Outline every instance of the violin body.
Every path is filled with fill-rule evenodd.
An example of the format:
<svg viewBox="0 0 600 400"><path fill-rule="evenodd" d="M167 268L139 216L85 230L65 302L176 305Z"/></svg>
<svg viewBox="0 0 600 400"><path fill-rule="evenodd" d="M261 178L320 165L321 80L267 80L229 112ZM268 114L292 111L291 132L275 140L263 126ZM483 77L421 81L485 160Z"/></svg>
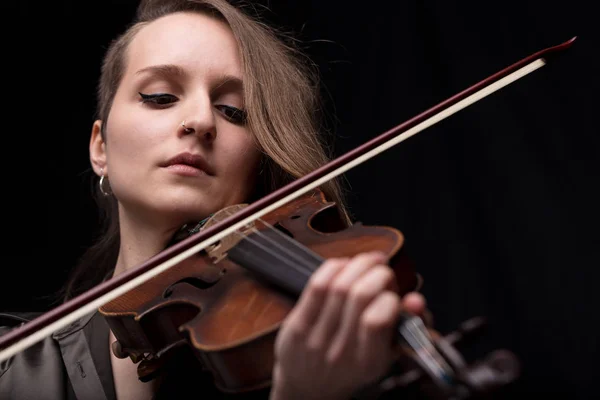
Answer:
<svg viewBox="0 0 600 400"><path fill-rule="evenodd" d="M261 218L239 234L229 236L99 308L119 343L113 350L120 357L129 357L140 364L137 371L142 380L150 379L172 348L188 346L204 367L212 372L217 388L226 392L240 392L258 389L270 385L274 358L274 344L279 327L292 308L311 274L324 259L334 257L351 257L360 253L377 250L389 255L389 265L394 269L398 293L403 294L416 289L419 282L417 274L401 253L404 238L401 232L393 228L356 224L345 227L334 203L326 201L322 192L316 189ZM218 212L205 223L207 227L243 207L239 205ZM295 264L277 261L279 255L300 261Z"/></svg>

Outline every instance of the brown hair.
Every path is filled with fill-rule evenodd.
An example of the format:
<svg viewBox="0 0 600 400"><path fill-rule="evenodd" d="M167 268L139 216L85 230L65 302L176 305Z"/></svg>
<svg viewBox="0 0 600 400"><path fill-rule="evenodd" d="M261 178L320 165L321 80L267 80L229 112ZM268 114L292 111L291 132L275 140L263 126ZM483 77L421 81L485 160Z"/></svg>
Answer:
<svg viewBox="0 0 600 400"><path fill-rule="evenodd" d="M260 197L312 171L329 161L322 123L317 68L284 35L223 0L141 0L134 23L110 45L104 58L97 93L97 106L98 120L107 121L114 97L126 68L128 46L143 26L163 16L177 12L198 12L209 15L226 23L232 31L240 50L244 77L244 88L248 127L254 136L257 145L263 153L262 174L253 197ZM114 269L120 245L117 202L114 196L104 197L97 191L98 185L93 185L96 189L95 197L101 210L102 233L96 243L83 254L64 289L64 299L71 298L87 290L107 277ZM343 221L350 225L350 218L344 202L341 186L337 180L331 180L320 187L328 200L337 203ZM107 128L105 122L101 130L104 137L107 133Z"/></svg>

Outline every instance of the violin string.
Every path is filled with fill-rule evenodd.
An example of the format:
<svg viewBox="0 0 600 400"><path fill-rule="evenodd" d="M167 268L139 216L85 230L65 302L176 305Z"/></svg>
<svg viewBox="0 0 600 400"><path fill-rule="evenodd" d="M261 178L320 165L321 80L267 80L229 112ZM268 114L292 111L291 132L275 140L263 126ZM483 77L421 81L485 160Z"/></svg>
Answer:
<svg viewBox="0 0 600 400"><path fill-rule="evenodd" d="M264 244L261 243L254 239L250 236L237 231L233 231L255 246L261 249L266 253L282 261L284 267L288 267L300 273L303 277L307 278L312 274L311 266L303 263L306 261L297 256L294 252L290 252L287 250L276 241L257 231L257 235L263 237L269 244L281 249L281 251L274 251ZM299 262L294 262L289 259L294 258Z"/></svg>
<svg viewBox="0 0 600 400"><path fill-rule="evenodd" d="M268 254L275 256L276 258L284 260L284 263L301 273L305 277L309 277L318 265L325 260L308 248L300 244L264 220L259 218L258 221L262 222L270 231L273 231L293 246L315 259L315 263L313 264L301 257L296 253L287 249L287 248L277 241L266 235L260 230L256 230L255 234L260 237L275 248L281 249L279 252L274 251L259 242L248 235L235 231L235 233L243 237L254 245L262 249ZM297 263L287 263L290 257L297 260Z"/></svg>
<svg viewBox="0 0 600 400"><path fill-rule="evenodd" d="M293 239L289 236L285 234L278 229L261 218L257 219L269 228L293 246L300 250L305 254L314 259L315 263L314 265L308 264L309 272L313 272L323 261L324 263L324 258L319 255L312 250L308 247L303 245L299 242ZM262 231L258 230L259 235L262 235Z"/></svg>
<svg viewBox="0 0 600 400"><path fill-rule="evenodd" d="M250 236L239 232L234 232L236 233L255 246L261 249L266 253L275 257L283 261L284 264L289 267L302 274L303 277L307 277L312 273L310 264L305 264L305 260L300 257L295 253L291 252L279 243L263 233L258 229L255 234L265 240L270 245L280 250L278 251L273 251L271 247L261 243ZM289 262L290 258L295 259L297 262Z"/></svg>

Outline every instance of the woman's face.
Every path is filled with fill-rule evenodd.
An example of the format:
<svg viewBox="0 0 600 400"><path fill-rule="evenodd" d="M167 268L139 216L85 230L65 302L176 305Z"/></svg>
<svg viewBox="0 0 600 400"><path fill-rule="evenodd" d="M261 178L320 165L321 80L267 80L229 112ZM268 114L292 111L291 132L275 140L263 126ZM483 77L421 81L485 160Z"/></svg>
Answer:
<svg viewBox="0 0 600 400"><path fill-rule="evenodd" d="M143 27L130 44L127 55L127 65L106 124L106 143L101 140L99 121L95 124L90 145L92 163L97 174L103 173L108 176L113 192L128 215L148 219L170 218L175 225L199 219L226 206L246 201L253 188L260 155L244 122L244 111L241 62L236 42L229 28L223 23L204 15L189 13L179 13L163 17Z"/></svg>

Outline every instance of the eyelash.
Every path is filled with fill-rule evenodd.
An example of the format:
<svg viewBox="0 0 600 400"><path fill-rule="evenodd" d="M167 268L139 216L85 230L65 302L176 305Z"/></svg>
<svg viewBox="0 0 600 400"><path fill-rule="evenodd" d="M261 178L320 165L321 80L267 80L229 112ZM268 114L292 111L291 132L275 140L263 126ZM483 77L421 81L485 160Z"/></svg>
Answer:
<svg viewBox="0 0 600 400"><path fill-rule="evenodd" d="M141 98L142 103L151 103L160 108L164 108L177 101L177 97L173 95L165 93L149 94L138 92ZM241 125L245 124L247 119L247 112L232 106L224 105L216 105L217 108L230 122Z"/></svg>

